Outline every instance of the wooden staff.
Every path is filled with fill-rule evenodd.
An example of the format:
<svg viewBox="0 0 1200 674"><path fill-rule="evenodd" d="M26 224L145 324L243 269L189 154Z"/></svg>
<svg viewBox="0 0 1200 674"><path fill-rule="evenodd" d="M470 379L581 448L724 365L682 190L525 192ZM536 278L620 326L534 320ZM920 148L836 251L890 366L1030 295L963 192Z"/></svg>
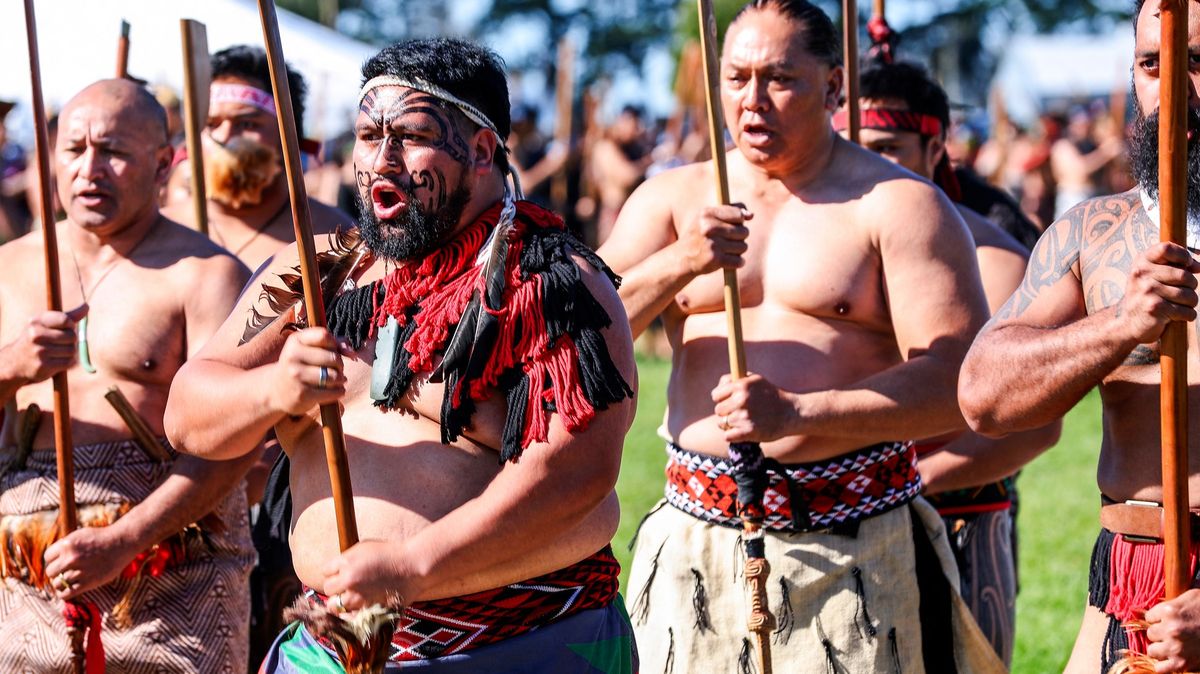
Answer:
<svg viewBox="0 0 1200 674"><path fill-rule="evenodd" d="M574 73L574 47L569 38L565 37L558 44L556 88L556 120L555 139L558 145L566 151L570 153L572 136L574 90L575 86ZM556 211L565 215L568 197L568 174L565 166L556 172L551 181L551 199Z"/></svg>
<svg viewBox="0 0 1200 674"><path fill-rule="evenodd" d="M284 149L284 166L289 185L290 203L300 261L300 271L309 326L325 327L326 319L314 244L309 206L303 176L291 96L282 49L274 0L258 0L258 4L271 75L277 118ZM353 505L351 480L338 404L331 403L320 406L323 435L330 478L340 545L343 552L359 541Z"/></svg>
<svg viewBox="0 0 1200 674"><path fill-rule="evenodd" d="M873 16L882 17L880 18L886 17L885 7L886 9L885 0L873 0Z"/></svg>
<svg viewBox="0 0 1200 674"><path fill-rule="evenodd" d="M189 19L180 19L184 67L184 109L186 144L191 170L191 181L195 228L200 232L208 236L207 201L201 133L207 118L211 80L211 67L204 23Z"/></svg>
<svg viewBox="0 0 1200 674"><path fill-rule="evenodd" d="M842 0L843 18L843 32L844 62L848 140L859 144L859 131L861 123L860 112L858 70L858 19L857 0ZM882 0L876 0L877 13L882 16Z"/></svg>
<svg viewBox="0 0 1200 674"><path fill-rule="evenodd" d="M128 78L128 60L130 45L129 37L130 29L130 25L127 21L122 20L117 52L116 78L123 79Z"/></svg>
<svg viewBox="0 0 1200 674"><path fill-rule="evenodd" d="M31 102L33 109L37 169L39 181L40 209L43 237L48 311L62 312L62 295L60 281L56 226L52 205L49 138L42 91L33 0L25 0L24 4L32 88ZM59 499L58 529L60 537L65 536L78 527L74 493L73 449L70 422L68 378L66 370L53 375L53 411Z"/></svg>
<svg viewBox="0 0 1200 674"><path fill-rule="evenodd" d="M705 82L709 127L715 179L719 202L725 206L731 203L724 147L724 123L720 100L718 69L716 21L711 0L697 0ZM754 634L761 671L765 674L772 674L770 637L776 621L769 611L766 586L769 573L769 565L764 557L754 558L751 554L747 561L745 577L751 588L751 612L748 623L749 630ZM746 377L746 362L742 330L740 299L736 269L724 269L724 295L728 334L728 345L731 376L734 380ZM743 529L746 540L762 540L761 522L743 516Z"/></svg>
<svg viewBox="0 0 1200 674"><path fill-rule="evenodd" d="M1163 334L1161 354L1161 430L1162 448L1164 563L1166 598L1172 599L1190 588L1189 557L1190 540L1188 483L1187 400L1187 323L1180 321L1171 321ZM1159 152L1160 233L1162 241L1185 245L1185 225L1188 75L1188 0L1163 0L1160 7L1161 22Z"/></svg>

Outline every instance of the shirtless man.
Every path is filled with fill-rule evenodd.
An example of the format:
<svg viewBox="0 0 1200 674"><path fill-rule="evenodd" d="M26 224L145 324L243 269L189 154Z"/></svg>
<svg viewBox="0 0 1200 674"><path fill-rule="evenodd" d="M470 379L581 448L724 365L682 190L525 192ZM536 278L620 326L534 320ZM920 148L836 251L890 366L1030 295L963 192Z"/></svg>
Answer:
<svg viewBox="0 0 1200 674"><path fill-rule="evenodd" d="M359 231L372 255L356 289L337 296L327 308L333 330L281 331L287 320L277 320L239 347L251 310L269 314L259 290L297 262L283 253L262 273L202 355L177 378L168 408L169 435L187 452L218 458L241 456L272 426L290 457L294 505L290 539L297 575L334 611L387 602L423 619L399 624L391 667L424 665L431 671L590 672L590 666L570 648L583 646L632 672L635 662L628 619L616 594L618 567L607 546L620 516L614 490L622 442L632 420L633 342L617 295L596 257L562 232L560 220L529 202L518 202L504 260L489 246L486 263L475 265L486 235L513 218L504 141L509 131L508 89L498 56L468 41L437 39L391 45L366 62L353 157L365 215ZM339 555L331 491L315 405L341 402L361 542ZM280 638L263 671L293 671L298 650L329 661L306 627L292 625ZM503 298L487 293L487 312L468 298L484 269L505 270ZM446 347L450 335L486 335L466 351ZM586 309L566 315L554 311L569 301ZM474 330L475 319L495 329Z"/></svg>
<svg viewBox="0 0 1200 674"><path fill-rule="evenodd" d="M595 144L590 161L592 179L598 191L597 239L598 245L603 245L612 232L619 213L629 196L645 177L646 171L652 163L651 148L645 143L641 109L631 106L626 106L608 130Z"/></svg>
<svg viewBox="0 0 1200 674"><path fill-rule="evenodd" d="M1159 339L1168 321L1195 321L1197 260L1180 246L1158 243L1157 206L1157 145L1160 27L1157 0L1137 5L1133 76L1137 116L1130 142L1130 166L1140 188L1119 195L1099 197L1075 206L1047 230L1034 252L1023 284L980 334L963 365L959 395L964 414L975 431L993 436L1037 427L1063 415L1094 387L1099 385L1105 426L1096 480L1103 500L1100 535L1093 553L1089 600L1067 672L1106 672L1120 650L1128 647L1161 660L1158 671L1191 671L1199 667L1200 623L1196 618L1200 597L1195 589L1146 613L1150 630L1126 632L1119 624L1158 603L1162 589L1162 547L1130 540L1126 534L1152 540L1162 535L1156 527L1137 527L1137 514L1153 523L1161 512L1148 505L1127 505L1126 500L1161 503L1159 412ZM1200 213L1200 147L1195 138L1189 141L1188 236L1190 247L1198 247L1196 218ZM1189 51L1200 51L1200 3L1189 4ZM1189 485L1193 509L1200 505L1200 459L1192 452ZM1195 92L1200 73L1191 67L1189 129L1199 130ZM1189 329L1189 360L1195 365L1197 348L1193 330ZM1192 417L1196 417L1196 395L1192 387Z"/></svg>
<svg viewBox="0 0 1200 674"><path fill-rule="evenodd" d="M233 46L212 55L212 81L207 128L202 132L210 233L213 239L229 250L251 269L256 269L283 245L295 241L286 176L282 167L282 149L265 51L258 47ZM348 215L310 198L309 203L315 233L322 234L350 226ZM297 129L302 134L306 87L303 76L288 66L288 78L291 89ZM191 203L176 201L164 214L184 224L194 225L194 213Z"/></svg>
<svg viewBox="0 0 1200 674"><path fill-rule="evenodd" d="M726 33L721 72L722 105L736 148L728 153L731 194L743 206L712 206L714 195L700 196L699 186L714 184L710 163L686 166L652 178L631 197L602 256L625 276L620 292L636 334L661 314L674 351L665 424L669 453L667 497L641 527L629 584L637 637L646 671L661 671L670 659L677 671L737 671L747 615L735 554L740 531L727 451L729 442L760 441L768 457L780 461L766 495L766 551L772 567L770 608L784 626L774 649L789 671L994 671L1002 668L956 595L957 578L940 519L918 494L921 484L909 438L929 437L963 427L954 398L957 365L987 312L968 231L941 191L891 163L838 137L829 126L841 92L840 46L828 16L804 0L762 0L743 7ZM720 269L739 269L748 367L759 374L729 383ZM777 473L785 468L794 490ZM950 568L938 567L937 550Z"/></svg>
<svg viewBox="0 0 1200 674"><path fill-rule="evenodd" d="M1080 109L1072 112L1067 122L1064 136L1053 143L1050 152L1050 166L1056 188L1055 217L1061 217L1071 207L1097 195L1099 191L1097 183L1101 171L1123 152L1123 144L1117 135L1101 138L1098 146L1093 140L1093 122L1087 110Z"/></svg>
<svg viewBox="0 0 1200 674"><path fill-rule="evenodd" d="M996 440L968 432L918 443L919 468L925 488L924 494L941 515L960 566L962 594L982 630L1006 664L1010 664L1014 642L1016 583L1013 506L1014 473L1056 441L1062 424L1056 421L1045 428ZM946 154L945 143L950 121L949 101L943 89L918 65L902 63L876 64L860 73L861 144L943 188L952 199L974 238L977 259L990 310L998 309L1018 287L1025 270L1028 253L1015 239L982 216L956 201L962 194ZM835 129L844 129L845 112L835 116Z"/></svg>
<svg viewBox="0 0 1200 674"><path fill-rule="evenodd" d="M61 613L64 598L94 603L104 618L103 640L109 672L145 671L184 672L244 671L247 663L248 573L252 555L240 482L254 455L217 463L175 454L168 446L141 445L103 396L118 385L155 436L163 436L162 417L171 380L184 361L207 341L233 305L249 271L210 241L160 215L155 198L171 159L164 112L150 94L129 80L110 80L88 86L63 108L55 156L59 195L67 216L58 226L61 284L66 312L45 312L42 234L34 232L0 248L0 345L0 398L8 406L2 438L4 467L0 472L0 525L6 538L4 591L0 595L0 671L68 671L71 656ZM51 375L69 371L76 495L82 527L56 542L57 485ZM44 555L45 571L26 561ZM161 561L167 568L159 577L148 577ZM31 436L20 430L32 424L38 429Z"/></svg>

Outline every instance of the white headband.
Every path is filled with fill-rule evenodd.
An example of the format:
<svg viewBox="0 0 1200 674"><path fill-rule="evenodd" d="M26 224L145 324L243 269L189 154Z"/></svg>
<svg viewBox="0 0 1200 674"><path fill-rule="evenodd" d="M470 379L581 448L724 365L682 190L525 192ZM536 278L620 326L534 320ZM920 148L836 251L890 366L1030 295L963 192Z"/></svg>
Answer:
<svg viewBox="0 0 1200 674"><path fill-rule="evenodd" d="M452 104L474 123L495 133L497 137L501 137L497 127L484 113L474 106L464 101L442 88L430 82L423 80L406 79L391 75L380 75L366 82L360 91L360 104L371 91L382 86L399 86L423 92Z"/></svg>

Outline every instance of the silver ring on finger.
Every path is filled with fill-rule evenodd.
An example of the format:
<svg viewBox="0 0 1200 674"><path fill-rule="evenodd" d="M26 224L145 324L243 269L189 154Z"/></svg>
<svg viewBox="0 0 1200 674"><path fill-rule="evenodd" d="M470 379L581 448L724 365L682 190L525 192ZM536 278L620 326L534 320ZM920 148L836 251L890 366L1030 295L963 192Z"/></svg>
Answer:
<svg viewBox="0 0 1200 674"><path fill-rule="evenodd" d="M55 576L53 583L54 587L59 590L65 592L70 590L71 584L66 578L64 573L60 573Z"/></svg>
<svg viewBox="0 0 1200 674"><path fill-rule="evenodd" d="M319 376L317 386L318 389L324 389L327 387L329 375L329 371L327 367L321 365L319 372Z"/></svg>
<svg viewBox="0 0 1200 674"><path fill-rule="evenodd" d="M329 603L333 608L338 613L346 611L341 594L342 593L338 593L331 598Z"/></svg>

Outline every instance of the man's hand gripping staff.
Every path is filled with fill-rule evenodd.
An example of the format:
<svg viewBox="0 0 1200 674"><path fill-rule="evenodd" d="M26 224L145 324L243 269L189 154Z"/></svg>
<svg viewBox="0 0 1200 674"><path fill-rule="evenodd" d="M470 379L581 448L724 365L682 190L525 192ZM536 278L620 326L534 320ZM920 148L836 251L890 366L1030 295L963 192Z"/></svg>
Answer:
<svg viewBox="0 0 1200 674"><path fill-rule="evenodd" d="M729 334L728 340L731 377L735 381L746 377L745 353L743 345L739 290L736 269L741 266L748 232L743 223L751 216L745 209L732 210L724 150L724 123L721 112L716 45L717 39L716 22L711 0L697 0L704 62L709 129L719 206L706 211L692 250L696 269L723 268L725 308ZM734 464L734 478L738 485L738 510L743 523L746 554L745 577L751 591L751 608L747 628L754 634L761 671L765 674L771 674L770 636L776 624L767 604L767 581L770 568L765 556L762 522L764 517L762 498L767 483L762 450L757 443L735 443L730 446L729 455Z"/></svg>

